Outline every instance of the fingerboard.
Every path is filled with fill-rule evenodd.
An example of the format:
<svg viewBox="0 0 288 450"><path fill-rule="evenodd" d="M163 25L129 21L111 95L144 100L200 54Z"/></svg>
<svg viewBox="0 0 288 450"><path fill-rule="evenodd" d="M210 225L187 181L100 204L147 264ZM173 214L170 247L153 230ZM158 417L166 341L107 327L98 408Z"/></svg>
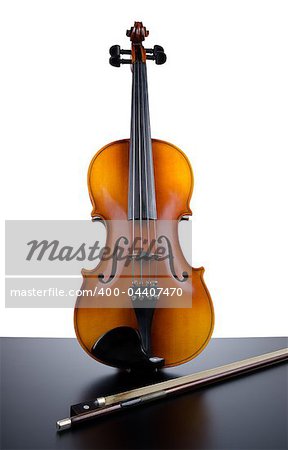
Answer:
<svg viewBox="0 0 288 450"><path fill-rule="evenodd" d="M133 65L132 86L131 123L131 127L129 157L129 182L128 205L128 220L157 219L154 172L150 123L148 95L147 72L146 63L137 60Z"/></svg>

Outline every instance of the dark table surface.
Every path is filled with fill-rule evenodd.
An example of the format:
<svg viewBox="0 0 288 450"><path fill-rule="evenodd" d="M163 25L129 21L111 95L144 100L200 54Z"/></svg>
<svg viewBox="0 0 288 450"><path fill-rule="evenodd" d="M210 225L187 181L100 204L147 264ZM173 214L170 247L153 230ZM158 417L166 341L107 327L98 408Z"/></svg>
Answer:
<svg viewBox="0 0 288 450"><path fill-rule="evenodd" d="M145 381L137 376L99 364L87 356L74 339L1 338L1 449L197 449L238 449L269 449L274 450L287 449L287 363L176 397L156 402L83 424L77 428L60 433L56 432L55 421L69 416L69 406L99 396L117 392L146 384L152 380ZM239 339L213 339L203 353L194 360L179 367L165 370L153 375L154 382L188 374L283 348L287 346L287 338L243 338Z"/></svg>

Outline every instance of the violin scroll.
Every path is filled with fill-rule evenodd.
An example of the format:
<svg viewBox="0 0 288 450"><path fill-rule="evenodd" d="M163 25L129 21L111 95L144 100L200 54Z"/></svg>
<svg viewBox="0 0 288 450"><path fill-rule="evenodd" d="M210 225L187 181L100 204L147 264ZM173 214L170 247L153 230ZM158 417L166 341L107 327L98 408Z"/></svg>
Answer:
<svg viewBox="0 0 288 450"><path fill-rule="evenodd" d="M135 21L134 24L135 25L129 29L131 30L127 30L126 33L127 36L130 37L132 44L141 44L149 34L149 32L143 24L144 23Z"/></svg>
<svg viewBox="0 0 288 450"><path fill-rule="evenodd" d="M126 35L130 37L131 43L131 50L125 50L121 49L119 45L114 45L109 49L110 57L109 62L112 66L116 67L120 67L121 64L133 64L137 61L146 62L146 60L151 60L155 61L156 65L161 65L165 63L167 59L166 55L162 46L156 45L152 48L145 49L142 44L142 43L149 34L149 31L144 27L142 22L135 22L133 27L129 30L127 30ZM131 59L121 58L121 55L131 55Z"/></svg>

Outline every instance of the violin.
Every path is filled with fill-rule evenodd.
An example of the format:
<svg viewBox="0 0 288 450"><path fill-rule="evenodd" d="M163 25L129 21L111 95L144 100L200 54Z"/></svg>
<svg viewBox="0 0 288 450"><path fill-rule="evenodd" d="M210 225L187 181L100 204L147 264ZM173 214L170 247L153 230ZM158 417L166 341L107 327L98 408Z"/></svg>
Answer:
<svg viewBox="0 0 288 450"><path fill-rule="evenodd" d="M85 351L96 360L116 368L142 370L176 366L194 358L205 348L211 337L214 324L214 314L212 300L203 278L204 268L192 268L185 258L179 242L179 221L193 215L189 206L194 184L192 168L186 155L176 145L157 139L151 138L147 73L147 63L150 59L160 66L165 63L167 57L162 46L156 45L152 48L144 48L143 43L149 33L141 22L136 22L127 34L131 42L131 50L122 50L118 44L110 48L110 64L115 67L128 64L132 72L131 124L130 138L109 143L98 151L91 161L88 172L88 189L93 208L91 220L99 220L106 226L106 245L101 260L94 270L82 270L83 284L75 305L74 322L77 339Z"/></svg>

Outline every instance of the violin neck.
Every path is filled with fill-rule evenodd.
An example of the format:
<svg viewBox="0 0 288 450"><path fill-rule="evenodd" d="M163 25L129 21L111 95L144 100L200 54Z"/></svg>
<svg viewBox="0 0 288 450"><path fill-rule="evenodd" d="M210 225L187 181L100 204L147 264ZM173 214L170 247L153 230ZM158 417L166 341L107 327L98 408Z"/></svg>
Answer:
<svg viewBox="0 0 288 450"><path fill-rule="evenodd" d="M133 65L132 97L131 112L131 128L129 158L129 182L128 205L128 220L157 219L155 188L153 160L149 110L147 75L146 63L137 60Z"/></svg>

